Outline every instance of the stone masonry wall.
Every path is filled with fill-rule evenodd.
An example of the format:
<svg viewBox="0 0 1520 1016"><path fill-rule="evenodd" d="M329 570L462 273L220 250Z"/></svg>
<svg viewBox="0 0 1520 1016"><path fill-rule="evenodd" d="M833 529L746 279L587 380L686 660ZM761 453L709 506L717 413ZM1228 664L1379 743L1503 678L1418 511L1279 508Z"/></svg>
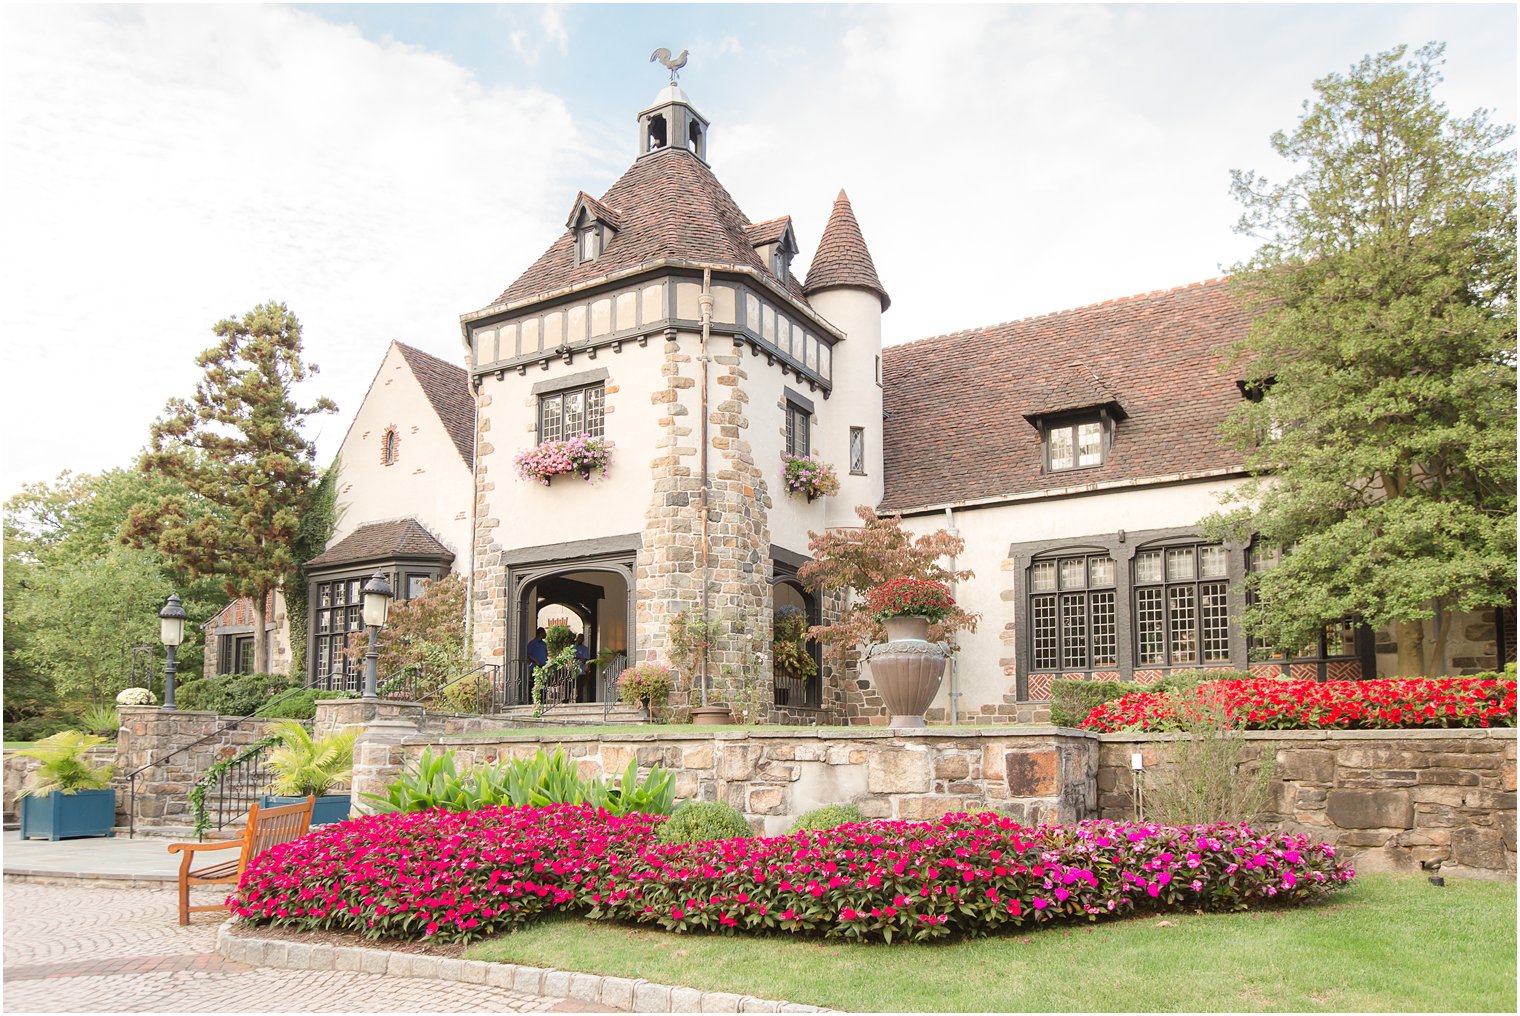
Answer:
<svg viewBox="0 0 1520 1016"><path fill-rule="evenodd" d="M855 803L870 817L929 820L951 811L995 808L1028 823L1075 821L1091 815L1096 807L1097 741L1091 736L1050 728L1002 732L727 730L710 733L641 734L603 740L591 735L554 735L552 744L562 744L586 776L619 776L633 758L643 771L657 764L675 773L677 799L722 800L741 810L759 831L778 834L803 812L826 804ZM406 732L404 722L382 721L369 728L356 749L355 800L365 793L381 793L385 785L426 748L453 750L460 765L483 763L506 757L531 757L550 738L483 736L444 739Z"/></svg>
<svg viewBox="0 0 1520 1016"><path fill-rule="evenodd" d="M667 332L661 370L666 386L651 393L651 401L665 410L658 420L657 456L650 463L653 484L637 564L636 587L637 661L666 663L669 655L669 620L683 612L701 617L704 551L707 565L709 615L729 622L743 616L752 628L769 621L769 492L744 432L749 425L743 361L736 353L713 355L709 365L711 385L708 404L708 521L704 546L701 515L700 422L700 362L683 348L674 332ZM721 687L725 670L736 670L746 663L740 655L753 651L742 638L722 638L708 654L709 683ZM671 703L678 719L700 701L696 674L678 673Z"/></svg>
<svg viewBox="0 0 1520 1016"><path fill-rule="evenodd" d="M1264 820L1332 843L1347 854L1359 870L1419 871L1421 862L1440 862L1445 871L1516 875L1516 731L1512 728L1499 730L1316 731L1249 732L1242 758L1252 763L1265 751L1275 752L1277 774L1272 787L1271 813ZM1171 776L1167 746L1177 735L1110 735L1099 735L1098 805L1103 818L1134 818L1132 752L1141 751L1147 787Z"/></svg>
<svg viewBox="0 0 1520 1016"><path fill-rule="evenodd" d="M186 710L164 710L158 707L124 707L119 710L122 724L116 746L116 773L118 825L126 825L131 802L126 777L134 771L167 756L173 756L141 773L136 780L136 825L138 829L161 827L179 828L192 825L188 795L196 780L219 758L234 754L262 736L266 728L278 720L249 721L221 731L239 718L221 716L213 712ZM178 751L194 743L188 751Z"/></svg>

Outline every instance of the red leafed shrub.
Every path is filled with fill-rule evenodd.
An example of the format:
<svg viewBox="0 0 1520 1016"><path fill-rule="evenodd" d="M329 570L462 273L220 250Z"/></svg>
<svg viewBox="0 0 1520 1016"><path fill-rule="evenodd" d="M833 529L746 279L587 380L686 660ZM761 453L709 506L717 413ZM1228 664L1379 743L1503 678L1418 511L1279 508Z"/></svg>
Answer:
<svg viewBox="0 0 1520 1016"><path fill-rule="evenodd" d="M330 826L255 858L231 902L235 914L257 923L350 930L373 936L466 940L501 931L555 909L584 910L590 917L651 923L672 931L773 932L885 942L986 934L1004 928L1173 908L1225 910L1307 899L1341 886L1354 876L1329 847L1300 836L1256 833L1243 826L1172 828L1104 821L1026 829L996 814L952 815L933 823L869 822L782 837L654 846L651 831L659 820L636 815L614 818L582 806L388 814Z"/></svg>
<svg viewBox="0 0 1520 1016"><path fill-rule="evenodd" d="M938 622L954 609L955 603L945 586L935 581L906 578L891 579L870 590L866 598L866 608L879 622L897 616L913 616L924 617L932 623Z"/></svg>
<svg viewBox="0 0 1520 1016"><path fill-rule="evenodd" d="M1122 730L1165 731L1178 726L1178 709L1187 710L1193 701L1223 707L1236 729L1274 730L1291 729L1387 729L1515 726L1516 718L1516 681L1485 678L1436 678L1432 679L1396 679L1344 682L1287 681L1268 679L1218 681L1201 685L1192 693L1135 692L1095 707L1080 727L1109 733Z"/></svg>

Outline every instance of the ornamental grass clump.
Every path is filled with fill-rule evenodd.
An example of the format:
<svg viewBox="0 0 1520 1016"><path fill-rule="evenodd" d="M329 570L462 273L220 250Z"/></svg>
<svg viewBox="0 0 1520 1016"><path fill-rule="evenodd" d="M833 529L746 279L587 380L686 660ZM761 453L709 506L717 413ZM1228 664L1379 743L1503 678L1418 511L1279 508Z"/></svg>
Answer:
<svg viewBox="0 0 1520 1016"><path fill-rule="evenodd" d="M534 480L549 487L552 477L573 472L588 480L595 471L603 476L607 474L614 443L603 437L582 434L563 440L545 441L518 454L515 459L516 470L521 478Z"/></svg>
<svg viewBox="0 0 1520 1016"><path fill-rule="evenodd" d="M1165 911L1228 910L1311 901L1349 882L1354 874L1329 847L1301 835L1258 833L1241 824L1183 828L1103 821L1028 829L998 814L949 815L935 822L876 821L787 836L660 844L655 831L671 821L640 814L614 816L587 806L559 806L373 815L330 826L264 852L250 863L229 906L243 920L308 930L341 929L373 937L461 941L505 931L553 911L577 912L593 918L656 925L667 930L800 935L833 939L897 942L980 935L1056 922Z"/></svg>
<svg viewBox="0 0 1520 1016"><path fill-rule="evenodd" d="M1131 731L1164 732L1179 729L1178 703L1191 700L1219 704L1234 729L1256 730L1514 727L1516 722L1516 680L1495 675L1484 677L1327 682L1262 679L1215 681L1179 693L1135 692L1093 708L1080 727L1101 732Z"/></svg>

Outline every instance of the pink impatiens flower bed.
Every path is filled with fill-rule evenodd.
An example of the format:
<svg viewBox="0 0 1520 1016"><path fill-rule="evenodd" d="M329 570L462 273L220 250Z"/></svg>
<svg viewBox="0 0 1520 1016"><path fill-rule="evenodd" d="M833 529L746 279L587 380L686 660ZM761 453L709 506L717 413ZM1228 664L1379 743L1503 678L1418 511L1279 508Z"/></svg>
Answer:
<svg viewBox="0 0 1520 1016"><path fill-rule="evenodd" d="M260 855L250 865L231 902L233 913L247 920L308 929L339 929L373 936L465 941L513 927L556 909L594 917L652 924L674 931L765 932L890 942L993 933L1000 929L1172 909L1227 910L1303 901L1341 887L1355 874L1326 846L1297 835L1257 833L1243 826L1178 828L1100 821L1028 829L996 814L950 816L935 822L870 822L790 836L657 846L652 835L659 818L637 815L614 817L582 805L377 815L326 827Z"/></svg>

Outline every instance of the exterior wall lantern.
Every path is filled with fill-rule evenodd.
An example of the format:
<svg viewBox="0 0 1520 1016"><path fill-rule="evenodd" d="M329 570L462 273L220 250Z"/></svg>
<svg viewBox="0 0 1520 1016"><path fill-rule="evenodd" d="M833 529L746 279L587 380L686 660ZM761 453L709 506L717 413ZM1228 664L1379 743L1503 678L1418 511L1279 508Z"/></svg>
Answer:
<svg viewBox="0 0 1520 1016"><path fill-rule="evenodd" d="M362 698L366 701L377 700L377 671L378 651L377 644L379 631L386 623L389 605L395 594L382 571L377 571L363 587L363 620L369 631L368 646L364 663L363 691Z"/></svg>
<svg viewBox="0 0 1520 1016"><path fill-rule="evenodd" d="M187 615L177 594L171 594L158 614L160 621L160 640L166 648L166 658L163 709L175 709L175 699L176 650L183 640L185 624Z"/></svg>

